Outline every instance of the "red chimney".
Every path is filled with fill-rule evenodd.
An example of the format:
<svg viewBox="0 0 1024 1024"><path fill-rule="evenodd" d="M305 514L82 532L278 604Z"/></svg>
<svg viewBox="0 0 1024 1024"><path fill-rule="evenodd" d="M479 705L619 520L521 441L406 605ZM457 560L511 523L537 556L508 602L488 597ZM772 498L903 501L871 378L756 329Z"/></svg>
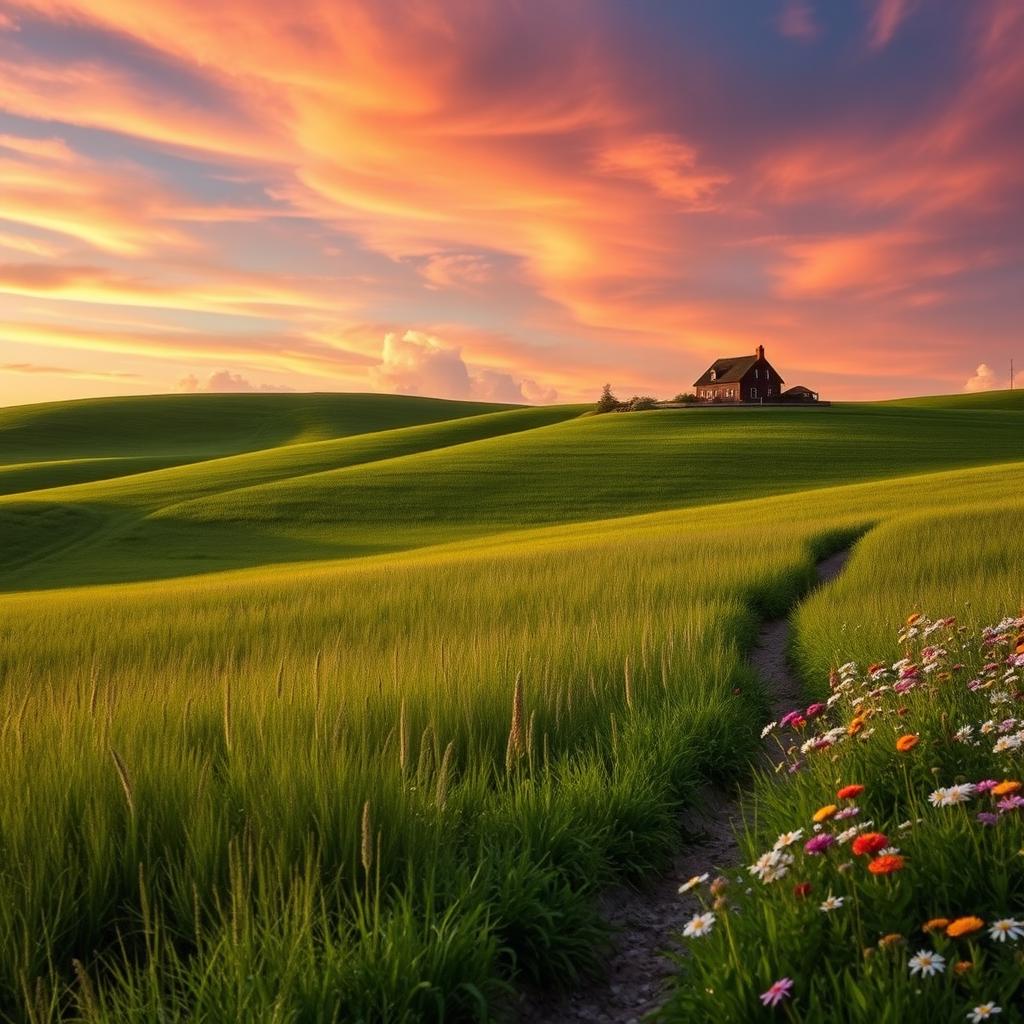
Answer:
<svg viewBox="0 0 1024 1024"><path fill-rule="evenodd" d="M756 350L756 354L759 359L764 360L765 350L763 345L759 345Z"/></svg>

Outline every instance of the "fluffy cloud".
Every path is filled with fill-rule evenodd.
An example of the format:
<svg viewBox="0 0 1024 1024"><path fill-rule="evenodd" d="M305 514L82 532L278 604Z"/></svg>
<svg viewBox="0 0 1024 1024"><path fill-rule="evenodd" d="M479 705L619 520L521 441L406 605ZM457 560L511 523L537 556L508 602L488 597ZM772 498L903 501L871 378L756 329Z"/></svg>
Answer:
<svg viewBox="0 0 1024 1024"><path fill-rule="evenodd" d="M177 391L189 393L241 393L264 392L278 393L293 392L293 388L283 385L265 384L255 385L246 378L228 370L211 373L204 381L194 374L190 374L177 382Z"/></svg>
<svg viewBox="0 0 1024 1024"><path fill-rule="evenodd" d="M964 385L964 391L974 393L998 390L1004 387L1003 382L999 376L989 365L983 363L978 365L973 376L968 379Z"/></svg>
<svg viewBox="0 0 1024 1024"><path fill-rule="evenodd" d="M498 403L517 404L525 402L540 404L550 403L557 399L557 392L528 378L517 378L507 372L468 366L460 349L435 336L418 330L408 330L401 335L393 331L385 335L380 364L370 372L376 386L386 392L435 396L456 399L474 399Z"/></svg>

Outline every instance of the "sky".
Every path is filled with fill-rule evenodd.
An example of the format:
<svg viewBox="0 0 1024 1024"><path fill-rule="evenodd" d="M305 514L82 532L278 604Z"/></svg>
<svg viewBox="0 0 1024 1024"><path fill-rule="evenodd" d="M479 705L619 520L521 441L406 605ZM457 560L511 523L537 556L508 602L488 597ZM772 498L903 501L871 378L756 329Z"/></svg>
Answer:
<svg viewBox="0 0 1024 1024"><path fill-rule="evenodd" d="M864 399L1006 387L1011 357L1024 365L1024 4L1017 0L377 0L0 0L0 404L173 391L371 391L527 403L589 401L607 381L619 397L684 393L714 358L751 353L759 343L788 384L806 384L831 399Z"/></svg>

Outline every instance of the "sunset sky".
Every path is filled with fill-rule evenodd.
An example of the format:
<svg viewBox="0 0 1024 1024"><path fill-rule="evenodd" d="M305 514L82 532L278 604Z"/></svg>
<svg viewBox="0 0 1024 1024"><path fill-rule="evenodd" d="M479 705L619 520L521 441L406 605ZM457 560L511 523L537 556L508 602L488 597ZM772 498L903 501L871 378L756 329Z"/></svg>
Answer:
<svg viewBox="0 0 1024 1024"><path fill-rule="evenodd" d="M1005 387L1011 355L1024 365L1024 4L1018 0L736 0L0 0L0 403L181 390L361 390L526 402L593 400L606 380L620 396L685 391L714 357L752 352L760 342L789 384L806 383L832 398L867 398Z"/></svg>

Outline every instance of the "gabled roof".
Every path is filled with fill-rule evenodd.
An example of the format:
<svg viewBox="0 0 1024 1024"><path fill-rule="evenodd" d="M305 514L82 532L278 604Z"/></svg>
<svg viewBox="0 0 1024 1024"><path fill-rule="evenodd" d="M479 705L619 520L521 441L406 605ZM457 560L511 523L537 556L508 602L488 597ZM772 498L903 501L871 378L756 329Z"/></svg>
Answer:
<svg viewBox="0 0 1024 1024"><path fill-rule="evenodd" d="M713 383L722 383L739 382L743 377L758 361L757 354L737 357L719 359L695 382L693 386L709 385ZM715 378L711 379L714 371Z"/></svg>

